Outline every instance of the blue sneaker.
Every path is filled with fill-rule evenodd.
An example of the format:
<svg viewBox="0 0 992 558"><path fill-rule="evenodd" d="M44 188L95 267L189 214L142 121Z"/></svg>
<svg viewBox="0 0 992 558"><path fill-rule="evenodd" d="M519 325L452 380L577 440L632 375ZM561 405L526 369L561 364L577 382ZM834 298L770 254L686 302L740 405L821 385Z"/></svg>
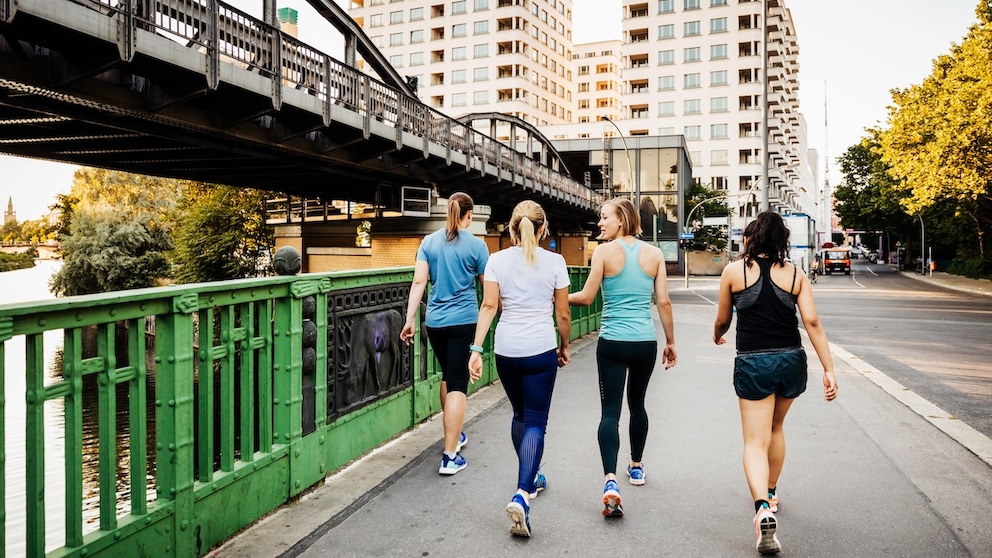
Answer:
<svg viewBox="0 0 992 558"><path fill-rule="evenodd" d="M530 499L536 498L539 492L547 488L547 480L545 475L539 469L535 478L533 490L530 494Z"/></svg>
<svg viewBox="0 0 992 558"><path fill-rule="evenodd" d="M532 536L529 521L529 505L520 493L516 493L506 507L506 512L511 522L510 533L517 536L528 537Z"/></svg>
<svg viewBox="0 0 992 558"><path fill-rule="evenodd" d="M442 454L441 464L438 471L442 475L453 475L467 467L467 461L458 453L454 458L450 458L446 455Z"/></svg>
<svg viewBox="0 0 992 558"><path fill-rule="evenodd" d="M606 482L604 488L603 500L604 506L603 515L607 517L623 517L623 510L621 504L621 499L618 486L615 480L611 479Z"/></svg>
<svg viewBox="0 0 992 558"><path fill-rule="evenodd" d="M467 435L463 432L461 432L458 441L457 445L456 452L460 452L463 447L467 444L468 440Z"/></svg>
<svg viewBox="0 0 992 558"><path fill-rule="evenodd" d="M627 471L629 478L629 483L632 485L645 485L645 476L643 466L628 466Z"/></svg>

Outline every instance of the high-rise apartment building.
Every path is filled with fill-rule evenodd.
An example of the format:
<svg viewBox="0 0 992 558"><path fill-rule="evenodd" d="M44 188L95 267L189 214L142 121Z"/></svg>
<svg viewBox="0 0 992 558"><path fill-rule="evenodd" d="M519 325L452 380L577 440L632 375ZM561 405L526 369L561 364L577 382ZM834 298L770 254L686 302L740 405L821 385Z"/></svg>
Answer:
<svg viewBox="0 0 992 558"><path fill-rule="evenodd" d="M623 111L622 90L622 70L623 66L622 47L623 43L619 39L606 41L574 45L575 82L577 106L575 123L595 122L605 116L615 120L620 118Z"/></svg>
<svg viewBox="0 0 992 558"><path fill-rule="evenodd" d="M806 125L798 106L798 44L792 16L781 0L767 0L768 19L767 94L764 82L764 2L757 0L623 0L623 74L624 108L620 125L629 135L655 135L684 134L689 147L695 181L729 193L730 207L737 207L740 218L753 210L748 204L747 191L767 189L770 206L782 212L814 212L818 199L814 176L815 165L806 149ZM768 142L762 136L766 93ZM766 154L768 158L768 181L762 181Z"/></svg>
<svg viewBox="0 0 992 558"><path fill-rule="evenodd" d="M571 122L575 117L575 99L573 83L571 0L352 0L347 10L400 74L418 79L418 94L423 102L453 117L474 113L498 112L514 116L536 126Z"/></svg>

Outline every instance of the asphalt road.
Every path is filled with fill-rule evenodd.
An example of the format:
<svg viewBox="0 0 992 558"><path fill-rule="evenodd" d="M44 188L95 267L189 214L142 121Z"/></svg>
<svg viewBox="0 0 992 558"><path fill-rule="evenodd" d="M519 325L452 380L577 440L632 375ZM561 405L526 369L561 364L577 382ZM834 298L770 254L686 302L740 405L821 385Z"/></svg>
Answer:
<svg viewBox="0 0 992 558"><path fill-rule="evenodd" d="M864 259L854 259L851 275L836 274L819 276L814 288L817 309L831 341L992 439L992 358L992 297L938 287L912 278L888 265L870 263ZM692 278L689 291L672 290L673 301L686 303L707 304L715 302L715 278Z"/></svg>

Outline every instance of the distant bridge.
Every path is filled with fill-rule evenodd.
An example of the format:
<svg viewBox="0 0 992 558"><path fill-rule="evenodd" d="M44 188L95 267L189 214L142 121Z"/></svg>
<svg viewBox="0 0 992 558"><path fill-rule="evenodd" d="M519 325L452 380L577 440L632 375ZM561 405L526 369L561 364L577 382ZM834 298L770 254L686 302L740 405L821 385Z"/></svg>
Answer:
<svg viewBox="0 0 992 558"><path fill-rule="evenodd" d="M36 248L38 255L38 259L61 259L60 244L56 242L36 244L24 242L18 243L4 243L0 244L0 252L9 253L26 253L32 248Z"/></svg>
<svg viewBox="0 0 992 558"><path fill-rule="evenodd" d="M560 225L587 226L595 222L601 195L569 177L557 158L549 157L548 144L536 135L538 146L524 154L420 102L352 20L330 0L308 0L344 36L346 62L341 62L224 3L210 0L0 0L0 153L152 175L276 191L293 195L355 201L399 209L403 186L432 186L442 195L461 189L492 208L494 220L505 220L514 204L525 197L539 201ZM381 81L355 69L356 50L380 73ZM265 3L266 13L273 12L274 3Z"/></svg>

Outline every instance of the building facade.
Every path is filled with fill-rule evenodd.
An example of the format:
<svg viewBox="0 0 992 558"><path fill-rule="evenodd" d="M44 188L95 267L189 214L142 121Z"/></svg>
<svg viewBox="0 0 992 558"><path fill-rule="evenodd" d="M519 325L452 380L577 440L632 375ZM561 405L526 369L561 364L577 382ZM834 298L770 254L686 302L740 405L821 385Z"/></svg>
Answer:
<svg viewBox="0 0 992 558"><path fill-rule="evenodd" d="M499 112L519 118L535 126L572 122L576 104L573 86L571 0L404 0L399 2L384 0L352 0L348 12L399 72L409 78L416 78L418 94L422 101L452 117L475 113Z"/></svg>

